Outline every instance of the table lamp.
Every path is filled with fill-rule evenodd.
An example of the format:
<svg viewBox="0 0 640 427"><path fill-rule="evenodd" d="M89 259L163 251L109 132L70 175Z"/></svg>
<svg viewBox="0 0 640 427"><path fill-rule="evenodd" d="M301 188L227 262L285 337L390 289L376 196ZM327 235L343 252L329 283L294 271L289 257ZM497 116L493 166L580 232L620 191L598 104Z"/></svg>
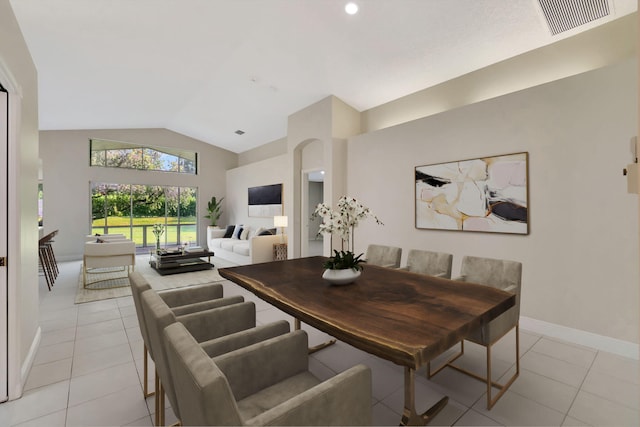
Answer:
<svg viewBox="0 0 640 427"><path fill-rule="evenodd" d="M274 216L274 227L277 227L281 228L282 240L283 244L284 242L284 237L285 233L284 230L288 225L288 217L286 216Z"/></svg>

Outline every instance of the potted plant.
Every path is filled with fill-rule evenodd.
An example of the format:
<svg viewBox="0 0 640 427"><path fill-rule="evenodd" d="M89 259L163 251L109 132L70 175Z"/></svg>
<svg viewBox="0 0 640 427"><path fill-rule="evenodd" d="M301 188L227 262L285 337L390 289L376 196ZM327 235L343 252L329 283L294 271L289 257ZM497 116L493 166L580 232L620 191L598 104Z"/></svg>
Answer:
<svg viewBox="0 0 640 427"><path fill-rule="evenodd" d="M207 208L208 214L203 217L210 219L210 226L215 228L217 227L217 223L222 213L221 204L225 197L222 197L219 201L214 195L209 202Z"/></svg>
<svg viewBox="0 0 640 427"><path fill-rule="evenodd" d="M341 240L342 251L334 250L334 255L323 264L325 270L322 277L333 284L346 284L351 283L359 277L363 268L361 264L367 262L361 258L364 254L356 255L351 251L354 247L354 230L360 221L369 217L374 218L377 224L384 225L369 209L353 197L344 196L339 199L336 210L323 203L318 204L312 216L314 218L321 217L322 221L319 228L319 233L329 233L333 239L333 234L337 234Z"/></svg>

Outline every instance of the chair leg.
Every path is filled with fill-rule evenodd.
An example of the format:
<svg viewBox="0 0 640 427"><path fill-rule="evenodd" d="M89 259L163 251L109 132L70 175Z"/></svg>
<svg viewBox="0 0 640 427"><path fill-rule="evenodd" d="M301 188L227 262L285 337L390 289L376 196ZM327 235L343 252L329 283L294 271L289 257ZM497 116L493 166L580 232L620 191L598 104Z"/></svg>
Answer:
<svg viewBox="0 0 640 427"><path fill-rule="evenodd" d="M431 368L431 361L427 362L427 378L430 379L435 375L441 371L448 366L453 366L450 364L456 360L464 354L464 340L460 342L460 351L449 359L436 369L432 371Z"/></svg>
<svg viewBox="0 0 640 427"><path fill-rule="evenodd" d="M160 426L165 426L165 395L164 388L161 381L159 383L159 391L157 388L156 393L156 399L159 403L159 418Z"/></svg>
<svg viewBox="0 0 640 427"><path fill-rule="evenodd" d="M497 384L490 380L489 373L487 376L488 389L487 398L487 409L491 409L502 395L504 394L517 378L519 375L520 370L519 353L519 324L516 324L515 328L516 338L516 371L514 375L503 385L498 385L499 391L495 398L491 399L491 384ZM490 346L487 346L487 357L490 361ZM488 369L490 369L490 362L488 362Z"/></svg>
<svg viewBox="0 0 640 427"><path fill-rule="evenodd" d="M486 346L487 351L486 356L487 372L485 378L475 373L450 363L462 355L463 350L453 358L435 371L431 373L429 363L427 366L428 370L427 374L432 376L444 368L448 366L460 372L486 383L487 385L487 409L491 409L499 399L515 381L519 375L520 370L519 353L519 325L517 322L515 326L516 355L516 373L504 384L499 384L491 379L491 345ZM498 388L499 390L495 397L492 397L492 387Z"/></svg>
<svg viewBox="0 0 640 427"><path fill-rule="evenodd" d="M144 380L143 387L143 394L145 398L155 395L155 391L149 391L148 382L148 350L145 343L143 346L143 382Z"/></svg>
<svg viewBox="0 0 640 427"><path fill-rule="evenodd" d="M156 369L155 376L155 426L165 426L165 417L164 390L157 371Z"/></svg>
<svg viewBox="0 0 640 427"><path fill-rule="evenodd" d="M48 288L49 291L51 291L51 285L49 277L43 256L42 249L39 249L39 259Z"/></svg>
<svg viewBox="0 0 640 427"><path fill-rule="evenodd" d="M56 260L52 245L52 242L47 242L46 247L47 247L47 251L50 258L53 270L56 278L59 274L59 270L57 264L57 260Z"/></svg>

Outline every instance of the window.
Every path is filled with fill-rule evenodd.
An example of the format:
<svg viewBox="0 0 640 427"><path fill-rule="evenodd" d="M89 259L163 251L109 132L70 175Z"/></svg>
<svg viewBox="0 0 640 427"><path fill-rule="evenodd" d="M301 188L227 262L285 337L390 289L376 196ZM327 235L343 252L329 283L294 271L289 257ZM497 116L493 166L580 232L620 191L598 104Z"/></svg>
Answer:
<svg viewBox="0 0 640 427"><path fill-rule="evenodd" d="M122 142L94 139L90 139L90 165L95 166L173 172L195 175L197 171L197 153L190 151L174 148L147 146Z"/></svg>
<svg viewBox="0 0 640 427"><path fill-rule="evenodd" d="M197 243L197 189L189 187L155 186L100 183L91 183L92 222L91 226L92 234L108 234L119 233L135 241L138 247L154 247L156 240L152 232L152 224L161 223L165 226L165 232L161 238L161 246L177 245L185 242Z"/></svg>

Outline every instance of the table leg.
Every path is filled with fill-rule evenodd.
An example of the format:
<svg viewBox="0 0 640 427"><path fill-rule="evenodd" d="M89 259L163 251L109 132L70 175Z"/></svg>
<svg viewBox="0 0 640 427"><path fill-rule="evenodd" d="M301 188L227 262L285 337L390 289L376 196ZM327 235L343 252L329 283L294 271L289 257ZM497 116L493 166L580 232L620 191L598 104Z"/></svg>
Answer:
<svg viewBox="0 0 640 427"><path fill-rule="evenodd" d="M404 392L405 398L405 405L400 425L406 426L409 425L426 425L445 407L448 402L448 396L446 396L441 399L434 405L422 414L417 414L415 406L415 370L405 366L405 388Z"/></svg>
<svg viewBox="0 0 640 427"><path fill-rule="evenodd" d="M312 354L320 350L330 346L336 343L336 339L332 339L328 341L312 347L309 347L308 352L308 354ZM301 321L295 317L294 322L294 329L296 330L300 330L301 328Z"/></svg>

